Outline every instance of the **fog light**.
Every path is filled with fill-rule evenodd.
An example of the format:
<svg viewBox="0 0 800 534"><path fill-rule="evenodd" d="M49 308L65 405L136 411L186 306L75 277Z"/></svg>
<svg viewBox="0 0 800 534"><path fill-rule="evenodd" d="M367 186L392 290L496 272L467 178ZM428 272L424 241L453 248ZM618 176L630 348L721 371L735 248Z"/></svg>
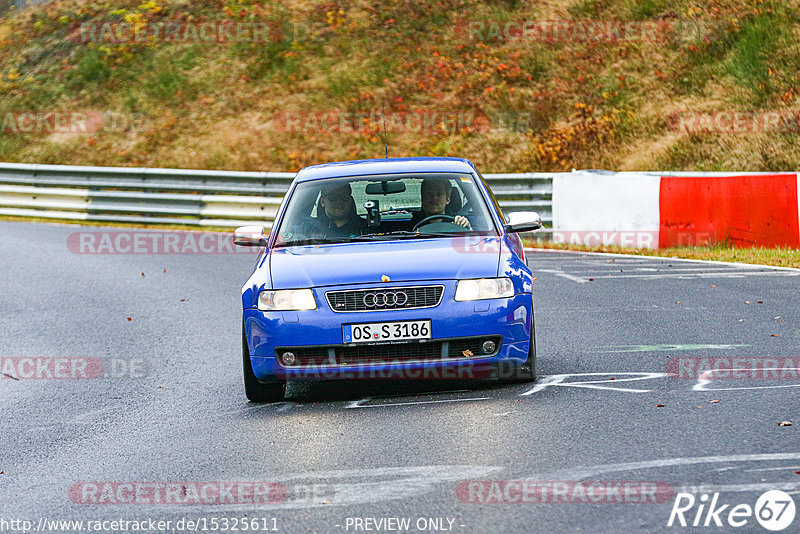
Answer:
<svg viewBox="0 0 800 534"><path fill-rule="evenodd" d="M494 341L490 340L487 340L483 342L482 347L482 352L485 354L490 354L494 352L496 347L496 345Z"/></svg>
<svg viewBox="0 0 800 534"><path fill-rule="evenodd" d="M294 365L296 361L296 358L293 352L284 352L282 355L282 360L285 365Z"/></svg>

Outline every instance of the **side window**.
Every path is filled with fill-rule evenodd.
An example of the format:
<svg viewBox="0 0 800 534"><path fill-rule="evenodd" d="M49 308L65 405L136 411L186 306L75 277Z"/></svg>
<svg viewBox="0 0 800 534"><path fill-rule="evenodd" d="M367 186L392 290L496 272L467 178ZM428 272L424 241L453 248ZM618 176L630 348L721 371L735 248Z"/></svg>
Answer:
<svg viewBox="0 0 800 534"><path fill-rule="evenodd" d="M479 172L478 175L482 184L487 192L495 209L499 215L501 219L504 223L506 220L505 216L502 210L491 189L486 182L482 175Z"/></svg>

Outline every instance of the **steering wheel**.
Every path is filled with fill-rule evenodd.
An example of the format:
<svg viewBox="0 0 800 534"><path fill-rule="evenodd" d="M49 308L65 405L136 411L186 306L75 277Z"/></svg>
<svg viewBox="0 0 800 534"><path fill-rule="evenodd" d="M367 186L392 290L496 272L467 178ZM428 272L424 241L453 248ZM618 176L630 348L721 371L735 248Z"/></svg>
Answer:
<svg viewBox="0 0 800 534"><path fill-rule="evenodd" d="M442 219L445 222L449 222L454 223L455 217L450 215L442 214L438 214L436 215L432 215L425 218L418 222L412 229L412 231L417 230L421 226L425 225L434 220Z"/></svg>

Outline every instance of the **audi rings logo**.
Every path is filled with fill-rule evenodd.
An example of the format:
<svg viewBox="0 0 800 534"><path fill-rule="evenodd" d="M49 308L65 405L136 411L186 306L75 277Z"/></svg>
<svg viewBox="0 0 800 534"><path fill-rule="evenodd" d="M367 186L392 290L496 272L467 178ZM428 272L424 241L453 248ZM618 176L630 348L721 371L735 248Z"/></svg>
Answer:
<svg viewBox="0 0 800 534"><path fill-rule="evenodd" d="M368 293L363 296L363 303L366 308L375 308L398 307L406 305L408 301L408 297L406 293L401 291L396 292L384 292Z"/></svg>

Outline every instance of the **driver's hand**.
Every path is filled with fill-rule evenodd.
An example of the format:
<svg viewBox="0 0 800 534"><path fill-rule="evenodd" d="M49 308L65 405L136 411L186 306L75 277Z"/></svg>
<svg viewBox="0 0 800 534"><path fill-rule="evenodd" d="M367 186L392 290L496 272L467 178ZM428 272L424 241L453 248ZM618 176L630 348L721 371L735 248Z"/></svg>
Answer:
<svg viewBox="0 0 800 534"><path fill-rule="evenodd" d="M468 229L471 229L471 225L467 218L463 216L459 215L458 215L454 217L454 224L461 226Z"/></svg>

